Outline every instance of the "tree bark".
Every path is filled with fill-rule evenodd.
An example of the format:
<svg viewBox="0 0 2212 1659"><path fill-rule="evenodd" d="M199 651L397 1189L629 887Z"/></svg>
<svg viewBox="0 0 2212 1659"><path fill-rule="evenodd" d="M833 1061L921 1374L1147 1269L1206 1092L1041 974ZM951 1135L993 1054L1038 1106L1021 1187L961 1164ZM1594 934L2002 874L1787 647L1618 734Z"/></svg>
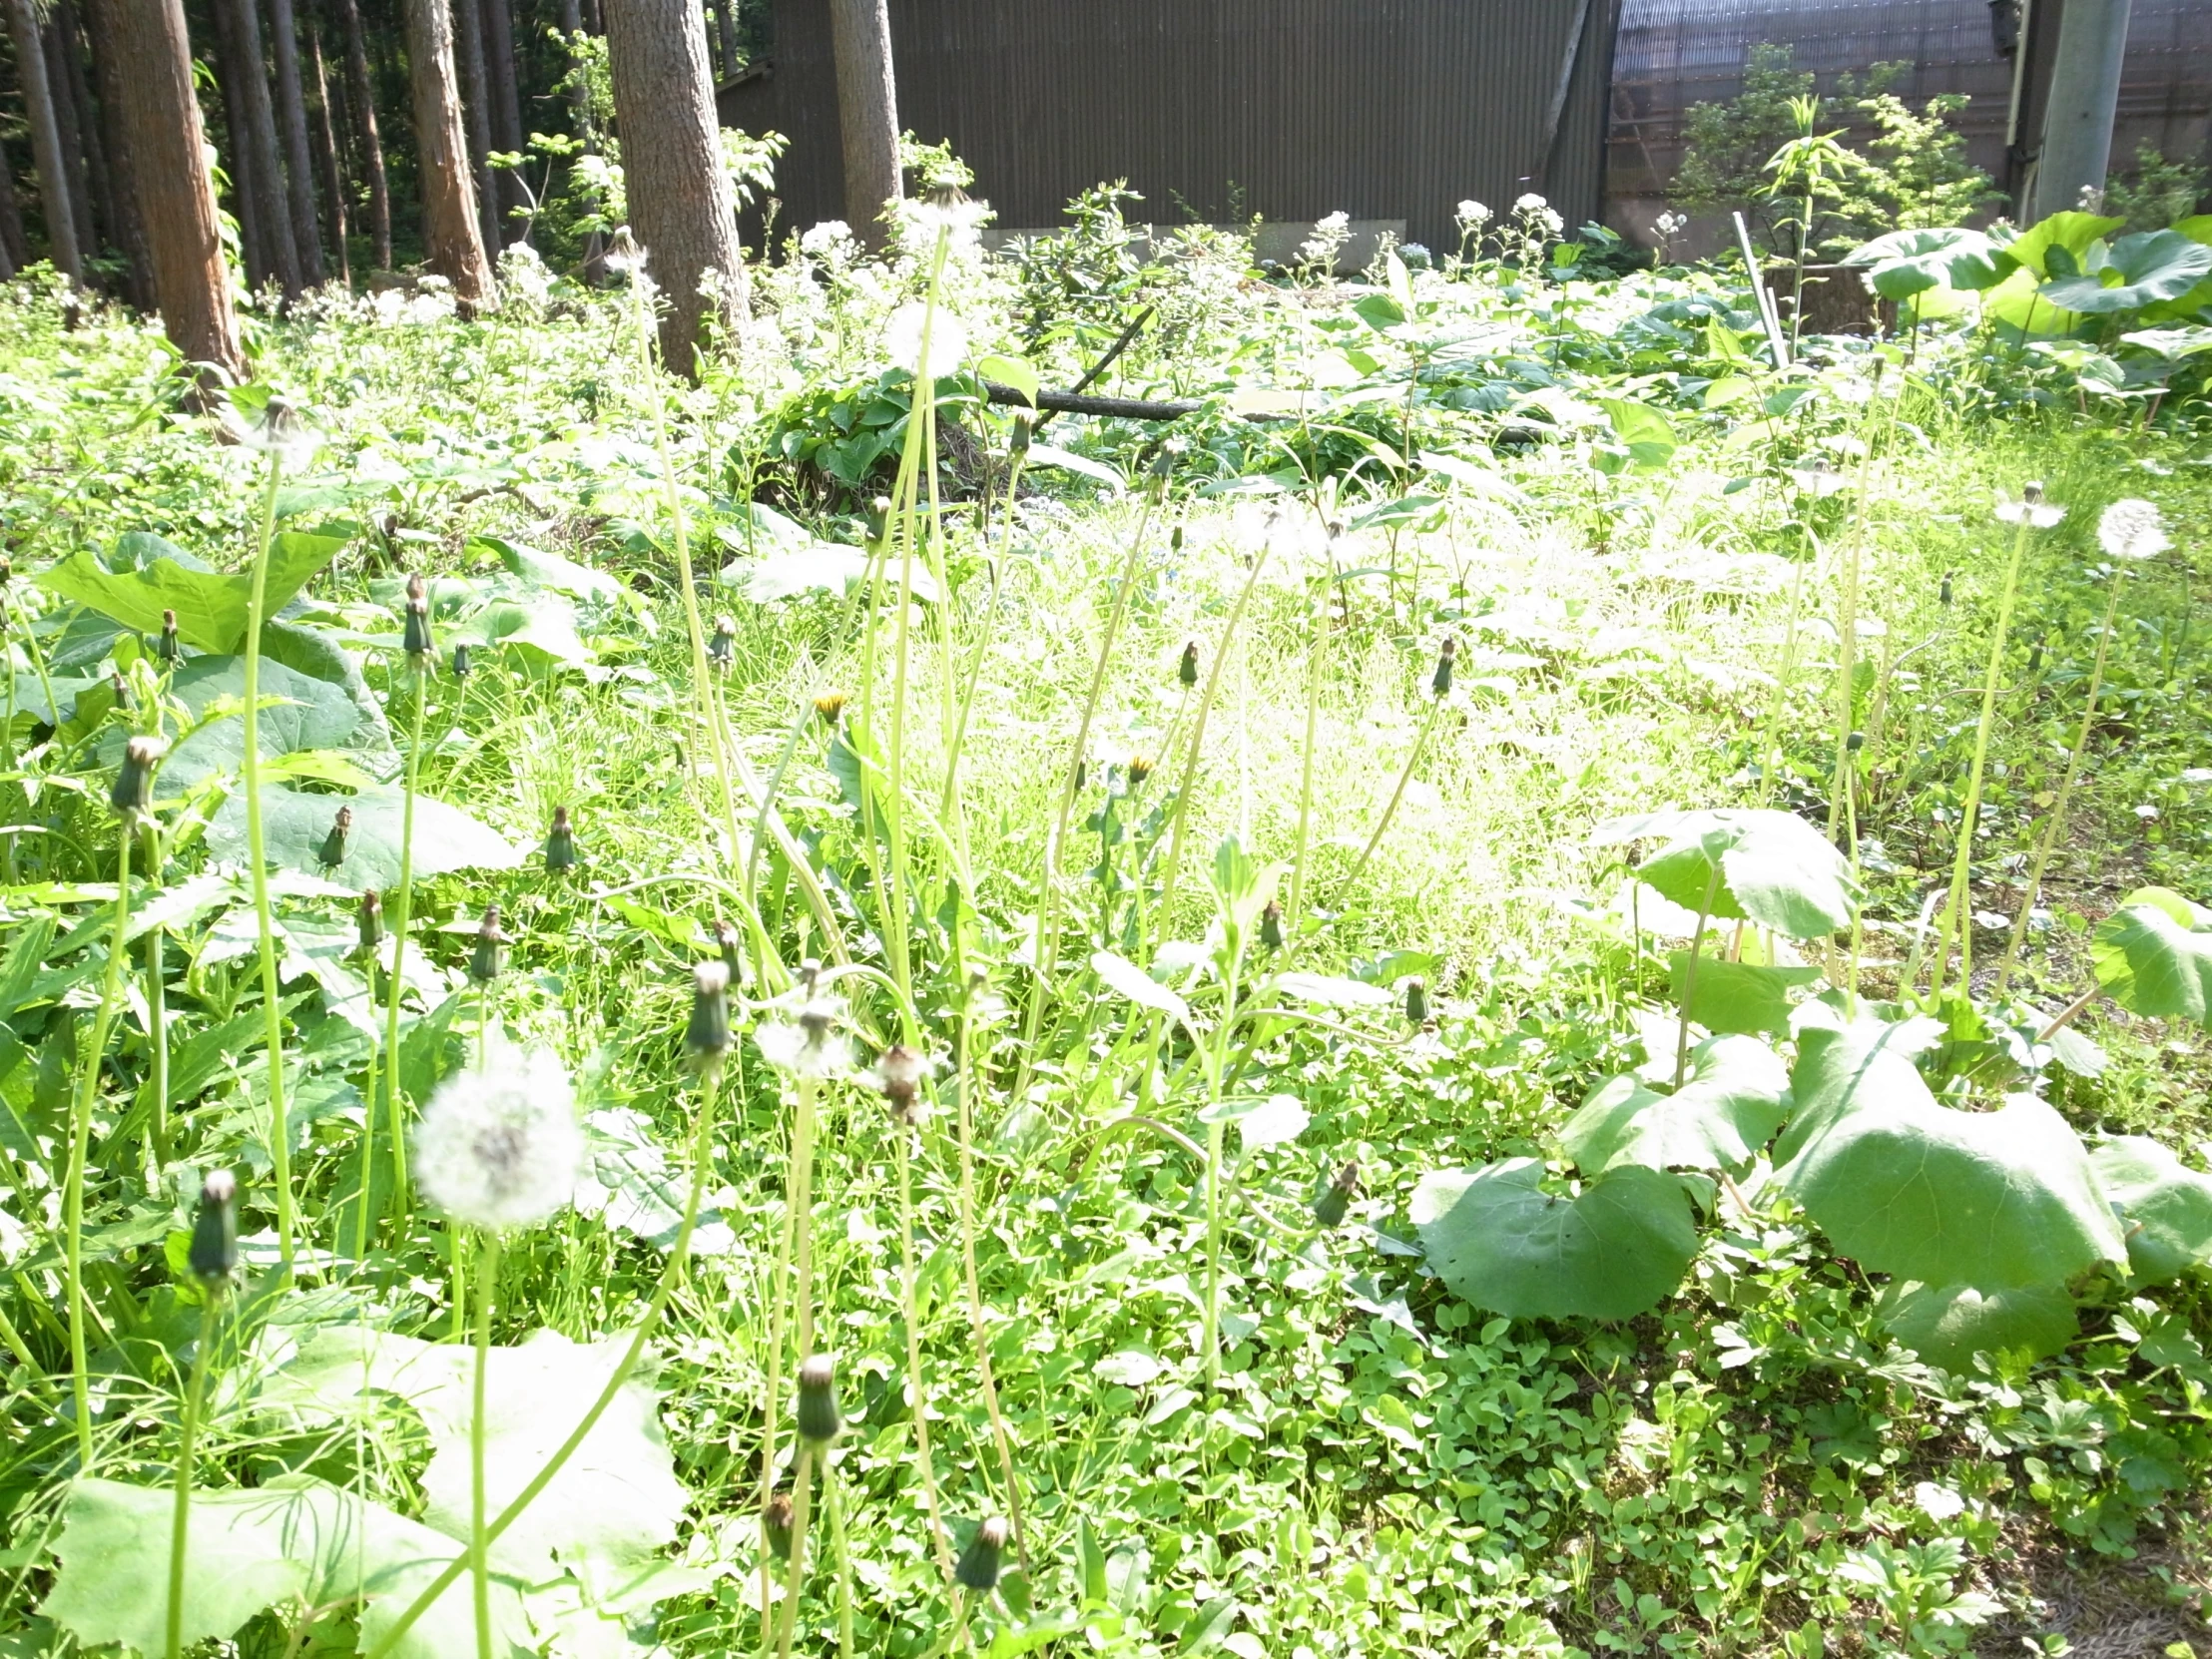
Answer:
<svg viewBox="0 0 2212 1659"><path fill-rule="evenodd" d="M480 239L488 255L495 260L502 244L498 189L486 159L491 148L488 93L482 41L483 31L480 0L452 0L455 61L459 74L470 169L478 206Z"/></svg>
<svg viewBox="0 0 2212 1659"><path fill-rule="evenodd" d="M203 365L207 377L242 378L244 365L219 232L216 201L205 152L202 117L194 89L191 47L182 0L117 0L105 8L104 35L114 42L120 76L132 93L120 106L128 149L134 162L156 292L167 336L187 361Z"/></svg>
<svg viewBox="0 0 2212 1659"><path fill-rule="evenodd" d="M257 0L214 0L231 11L236 87L226 89L232 107L233 149L252 157L252 186L267 259L287 297L297 297L303 286L279 158L262 48Z"/></svg>
<svg viewBox="0 0 2212 1659"><path fill-rule="evenodd" d="M344 175L331 112L331 90L321 50L319 21L310 4L305 16L306 74L315 120L313 136L315 144L314 158L335 251L338 280L351 289Z"/></svg>
<svg viewBox="0 0 2212 1659"><path fill-rule="evenodd" d="M83 264L68 184L68 159L62 145L39 23L29 0L0 0L6 9L11 37L15 47L19 82L29 122L33 156L53 265L75 282L82 283Z"/></svg>
<svg viewBox="0 0 2212 1659"><path fill-rule="evenodd" d="M736 0L714 0L721 59L720 78L727 79L738 74L741 68L736 11Z"/></svg>
<svg viewBox="0 0 2212 1659"><path fill-rule="evenodd" d="M885 204L901 195L894 74L886 0L829 0L845 182L846 218L851 231L867 248L879 250L885 241L881 218Z"/></svg>
<svg viewBox="0 0 2212 1659"><path fill-rule="evenodd" d="M703 325L711 304L700 292L703 275L720 272L737 320L742 326L746 273L737 239L733 199L722 159L703 9L696 0L605 0L608 50L631 227L666 297L659 332L664 364L695 380Z"/></svg>
<svg viewBox="0 0 2212 1659"><path fill-rule="evenodd" d="M85 18L99 87L100 116L112 181L115 215L112 230L127 263L126 297L139 311L157 310L159 303L140 191L138 159L130 141L126 112L130 99L120 55L121 28L116 12L126 0L88 0Z"/></svg>
<svg viewBox="0 0 2212 1659"><path fill-rule="evenodd" d="M454 19L446 0L404 0L410 78L424 206L424 239L430 270L450 280L457 303L469 311L487 302L493 294L492 276L480 233L477 201L464 130L454 59Z"/></svg>
<svg viewBox="0 0 2212 1659"><path fill-rule="evenodd" d="M65 0L57 0L47 17L45 30L50 79L57 102L57 117L66 153L72 158L71 185L82 254L89 260L98 260L103 239L119 247L111 179L103 139L84 66L83 48L75 8Z"/></svg>
<svg viewBox="0 0 2212 1659"><path fill-rule="evenodd" d="M208 9L215 29L225 142L219 149L229 179L248 288L256 293L277 277L277 266L270 235L261 218L261 194L255 181L253 145L248 141L250 123L244 111L242 58L236 37L235 12L228 0L212 0Z"/></svg>
<svg viewBox="0 0 2212 1659"><path fill-rule="evenodd" d="M574 137L590 141L594 136L588 90L579 82L572 79L568 94L576 125ZM580 0L561 0L563 44L565 50L574 36L586 32ZM567 62L571 73L576 68L577 60L573 51L567 51Z"/></svg>
<svg viewBox="0 0 2212 1659"><path fill-rule="evenodd" d="M14 190L12 166L4 143L0 143L0 281L10 280L29 259L20 210Z"/></svg>
<svg viewBox="0 0 2212 1659"><path fill-rule="evenodd" d="M484 23L484 41L489 95L488 104L492 148L505 153L520 153L524 146L519 97L511 0L478 0ZM521 180L513 171L500 170L495 176L502 215L501 243L510 240L508 212L525 206Z"/></svg>
<svg viewBox="0 0 2212 1659"><path fill-rule="evenodd" d="M269 0L274 65L287 184L287 208L301 279L306 286L319 285L323 278L323 266L315 199L314 178L297 46L297 28L292 0Z"/></svg>
<svg viewBox="0 0 2212 1659"><path fill-rule="evenodd" d="M333 0L345 38L347 81L360 164L368 179L371 246L376 270L389 271L392 263L390 207L383 152L377 123L375 97L356 0Z"/></svg>

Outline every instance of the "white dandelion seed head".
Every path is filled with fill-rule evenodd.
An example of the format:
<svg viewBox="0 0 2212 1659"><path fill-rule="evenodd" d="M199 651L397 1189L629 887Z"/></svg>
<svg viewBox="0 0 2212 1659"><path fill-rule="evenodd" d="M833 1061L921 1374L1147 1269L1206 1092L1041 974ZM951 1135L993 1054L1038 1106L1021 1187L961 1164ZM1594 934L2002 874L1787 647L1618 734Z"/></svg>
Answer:
<svg viewBox="0 0 2212 1659"><path fill-rule="evenodd" d="M2065 516L2065 509L2041 500L2038 487L2031 485L2024 499L2015 501L2000 497L1993 516L2004 522L2015 524L2024 523L2033 528L2049 528L2060 522Z"/></svg>
<svg viewBox="0 0 2212 1659"><path fill-rule="evenodd" d="M832 996L805 996L797 1000L786 1000L779 1018L762 1023L755 1031L755 1042L766 1060L774 1067L796 1077L819 1079L847 1075L853 1067L851 1044L840 1028L845 1014L842 999Z"/></svg>
<svg viewBox="0 0 2212 1659"><path fill-rule="evenodd" d="M958 371L968 354L969 330L957 315L940 305L932 311L922 301L910 301L896 308L885 325L884 348L894 363L919 377L934 379ZM921 363L923 326L926 315L928 332L928 367L925 373Z"/></svg>
<svg viewBox="0 0 2212 1659"><path fill-rule="evenodd" d="M932 192L912 202L909 211L914 225L926 231L946 230L958 243L972 241L979 230L993 215L988 203L971 200L957 190Z"/></svg>
<svg viewBox="0 0 2212 1659"><path fill-rule="evenodd" d="M2145 560L2169 549L2172 544L2165 530L2159 509L2151 502L2137 498L2126 498L2111 503L2100 517L2097 534L2103 550L2109 557L2127 560Z"/></svg>
<svg viewBox="0 0 2212 1659"><path fill-rule="evenodd" d="M414 1153L419 1184L431 1202L452 1219L491 1230L516 1230L546 1219L570 1202L586 1148L575 1115L570 1079L557 1059L542 1050L495 1049L482 1067L454 1073L433 1093L416 1132Z"/></svg>
<svg viewBox="0 0 2212 1659"><path fill-rule="evenodd" d="M646 270L649 258L648 251L636 241L628 225L617 228L610 239L602 257L606 269L631 276Z"/></svg>
<svg viewBox="0 0 2212 1659"><path fill-rule="evenodd" d="M1789 474L1798 489L1817 498L1829 497L1849 487L1849 476L1831 466L1824 457L1816 457L1810 465L1789 469Z"/></svg>

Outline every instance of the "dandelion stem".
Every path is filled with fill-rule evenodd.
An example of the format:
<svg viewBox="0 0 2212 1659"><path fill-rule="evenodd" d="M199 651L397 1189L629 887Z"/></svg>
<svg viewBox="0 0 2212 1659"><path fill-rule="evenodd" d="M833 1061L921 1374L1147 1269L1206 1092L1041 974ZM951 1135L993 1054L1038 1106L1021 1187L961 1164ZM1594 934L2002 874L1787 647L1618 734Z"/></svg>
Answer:
<svg viewBox="0 0 2212 1659"><path fill-rule="evenodd" d="M183 1612L196 1439L203 1406L210 1352L214 1342L221 1291L220 1285L206 1285L197 1348L181 1414L170 1544L166 1640L167 1659L181 1659Z"/></svg>
<svg viewBox="0 0 2212 1659"><path fill-rule="evenodd" d="M270 1110L270 1145L277 1209L276 1227L280 1271L288 1279L293 1261L294 1214L283 1078L282 1007L270 896L258 733L261 634L265 620L270 550L273 541L277 490L282 473L281 457L274 447L268 453L267 480L250 585L243 663L242 745L250 877L255 903L268 1058Z"/></svg>
<svg viewBox="0 0 2212 1659"><path fill-rule="evenodd" d="M1336 581L1333 567L1329 586L1323 589L1323 600L1313 608L1313 635L1309 653L1306 720L1303 735L1299 808L1291 870L1287 924L1293 938L1302 918L1312 815L1314 767L1318 734L1318 725L1327 654L1329 622L1328 597Z"/></svg>
<svg viewBox="0 0 2212 1659"><path fill-rule="evenodd" d="M1191 791L1202 755L1206 728L1224 667L1257 582L1272 550L1272 540L1255 557L1224 626L1221 649L1215 655L1199 704L1177 789L1162 879L1161 896L1154 912L1163 931L1172 925L1172 906L1182 852Z"/></svg>
<svg viewBox="0 0 2212 1659"><path fill-rule="evenodd" d="M124 964L130 959L127 938L130 906L131 850L138 827L127 814L119 835L119 858L115 918L100 1005L95 1017L89 1051L84 1056L72 1124L70 1157L64 1193L73 1400L81 1472L89 1471L93 1460L86 1326L87 1313L82 1259L84 1203L92 1114L97 1095L101 1064L121 996Z"/></svg>
<svg viewBox="0 0 2212 1659"><path fill-rule="evenodd" d="M559 1447L543 1462L527 1484L484 1528L484 1544L487 1550L549 1485L585 1440L630 1378L662 1318L687 1261L712 1163L712 1134L718 1098L710 1086L700 1101L693 1150L693 1175L682 1223L653 1295L627 1349L598 1395ZM386 1659L425 1612L469 1567L468 1555L457 1556L405 1607L364 1658Z"/></svg>
<svg viewBox="0 0 2212 1659"><path fill-rule="evenodd" d="M404 778L399 876L392 908L392 952L384 1046L388 1130L393 1164L393 1205L395 1215L404 1218L408 1212L408 1175L399 1081L399 1023L404 981L404 963L411 913L412 837L428 700L427 661L417 660L412 663L414 704Z"/></svg>
<svg viewBox="0 0 2212 1659"><path fill-rule="evenodd" d="M2001 997L2020 953L2048 860L2061 836L2072 792L2095 717L2126 566L2120 564L2113 569L2105 613L2081 719L2052 807L2050 818L2029 868L2022 900L1996 977L1995 992Z"/></svg>
<svg viewBox="0 0 2212 1659"><path fill-rule="evenodd" d="M899 1185L901 1238L901 1286L906 1335L907 1368L915 1429L916 1457L940 1575L950 1584L954 1566L946 1540L934 1470L928 1427L928 1396L920 1345L918 1291L914 1241L915 1231L911 1168L906 1125L893 1122L893 1140Z"/></svg>
<svg viewBox="0 0 2212 1659"><path fill-rule="evenodd" d="M1367 842L1340 890L1340 897L1346 897L1354 890L1385 833L1415 770L1443 707L1443 699L1439 698L1432 703L1405 761L1392 792Z"/></svg>
<svg viewBox="0 0 2212 1659"><path fill-rule="evenodd" d="M811 1477L814 1448L803 1440L797 1455L795 1473L794 1508L790 1556L786 1571L785 1593L777 1624L776 1652L779 1659L790 1659L808 1540L811 1500Z"/></svg>
<svg viewBox="0 0 2212 1659"><path fill-rule="evenodd" d="M958 1192L966 1291L981 1389L1000 1461L1009 1521L1023 1575L1029 1576L1027 1538L1010 1438L1000 1407L990 1356L977 1263L972 1143L971 1102L977 1078L973 1060L973 994L963 1002L960 1019L958 1095L956 1120L959 1158Z"/></svg>
<svg viewBox="0 0 2212 1659"><path fill-rule="evenodd" d="M838 1648L840 1659L853 1659L853 1590L850 1551L843 1520L841 1496L833 1464L826 1453L821 1460L822 1482L826 1511L836 1561L838 1584Z"/></svg>
<svg viewBox="0 0 2212 1659"><path fill-rule="evenodd" d="M166 1168L170 1154L169 1121L169 1055L167 1038L165 932L158 924L147 931L147 992L152 1104L150 1133L157 1170ZM163 833L158 821L148 818L150 877L159 884L164 866Z"/></svg>
<svg viewBox="0 0 2212 1659"><path fill-rule="evenodd" d="M471 1469L471 1523L469 1560L472 1579L474 1621L478 1659L493 1659L490 1612L485 1463L487 1381L491 1321L501 1255L501 1238L495 1230L486 1230L483 1236L475 1329L475 1354L470 1445Z"/></svg>

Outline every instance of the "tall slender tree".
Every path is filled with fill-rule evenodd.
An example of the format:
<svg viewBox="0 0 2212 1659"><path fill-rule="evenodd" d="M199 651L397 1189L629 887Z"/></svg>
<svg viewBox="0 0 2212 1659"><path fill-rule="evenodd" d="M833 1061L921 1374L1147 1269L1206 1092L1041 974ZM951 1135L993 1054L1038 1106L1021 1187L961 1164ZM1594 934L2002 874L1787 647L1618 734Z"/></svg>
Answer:
<svg viewBox="0 0 2212 1659"><path fill-rule="evenodd" d="M830 0L832 51L838 100L847 224L866 246L879 249L883 244L882 216L885 204L901 195L894 73L886 0Z"/></svg>
<svg viewBox="0 0 2212 1659"><path fill-rule="evenodd" d="M83 282L84 265L69 185L69 157L62 144L39 18L29 0L0 0L6 11L10 35L15 48L18 79L30 127L31 146L52 263L74 282Z"/></svg>
<svg viewBox="0 0 2212 1659"><path fill-rule="evenodd" d="M659 330L663 360L672 370L696 378L698 354L710 302L700 291L707 272L717 272L742 327L746 274L737 238L733 196L723 163L703 10L696 0L604 0L609 60L632 231L649 254L649 269L667 296Z"/></svg>
<svg viewBox="0 0 2212 1659"><path fill-rule="evenodd" d="M303 286L278 153L264 60L257 0L214 0L230 12L236 86L225 87L230 112L234 153L250 155L256 208L271 269L287 296L297 296Z"/></svg>
<svg viewBox="0 0 2212 1659"><path fill-rule="evenodd" d="M481 235L454 60L454 17L445 0L404 0L410 82L424 210L424 237L430 270L450 280L457 302L470 311L490 300L495 289Z"/></svg>
<svg viewBox="0 0 2212 1659"><path fill-rule="evenodd" d="M306 48L306 84L313 121L314 159L335 255L338 278L346 287L351 288L344 173L336 140L331 104L332 86L326 74L321 46L319 21L311 0L307 0L307 9L301 14Z"/></svg>
<svg viewBox="0 0 2212 1659"><path fill-rule="evenodd" d="M262 219L263 194L255 178L255 154L244 109L242 54L236 36L236 8L227 0L211 0L208 10L214 26L225 143L219 147L229 179L248 287L257 292L279 277L270 231Z"/></svg>
<svg viewBox="0 0 2212 1659"><path fill-rule="evenodd" d="M720 51L720 79L727 79L736 75L741 67L736 0L713 0Z"/></svg>
<svg viewBox="0 0 2212 1659"><path fill-rule="evenodd" d="M209 377L241 378L245 367L218 226L216 199L206 157L203 123L194 87L192 52L182 0L111 0L103 12L103 35L114 42L120 73L132 94L122 105L127 144L134 163L158 300L167 336L187 361L201 364Z"/></svg>
<svg viewBox="0 0 2212 1659"><path fill-rule="evenodd" d="M453 0L455 64L459 72L471 177L477 198L480 238L488 254L495 259L502 245L498 190L487 160L491 148L488 87L483 49L483 27L480 0Z"/></svg>
<svg viewBox="0 0 2212 1659"><path fill-rule="evenodd" d="M484 24L484 47L488 86L488 110L491 147L503 153L520 153L524 148L511 0L478 0ZM521 178L510 170L499 170L496 176L502 211L501 243L509 241L507 213L525 205Z"/></svg>
<svg viewBox="0 0 2212 1659"><path fill-rule="evenodd" d="M103 239L120 247L108 160L85 68L79 20L70 0L55 0L44 21L50 75L63 143L71 161L71 184L82 253L89 261L98 259Z"/></svg>
<svg viewBox="0 0 2212 1659"><path fill-rule="evenodd" d="M159 303L140 193L138 159L130 141L126 112L129 101L122 65L117 10L126 0L87 0L85 17L98 85L100 118L113 185L115 239L126 260L126 295L132 305L143 311L157 310Z"/></svg>
<svg viewBox="0 0 2212 1659"><path fill-rule="evenodd" d="M369 193L369 231L375 268L389 272L392 261L390 204L383 152L377 123L376 104L359 13L356 0L332 0L345 41L346 75L353 134Z"/></svg>
<svg viewBox="0 0 2212 1659"><path fill-rule="evenodd" d="M29 259L21 214L14 188L12 165L4 143L0 143L0 280L10 280Z"/></svg>
<svg viewBox="0 0 2212 1659"><path fill-rule="evenodd" d="M276 103L286 175L286 204L301 280L306 285L318 285L324 276L304 95L298 58L296 21L292 0L269 0L272 48L276 90Z"/></svg>

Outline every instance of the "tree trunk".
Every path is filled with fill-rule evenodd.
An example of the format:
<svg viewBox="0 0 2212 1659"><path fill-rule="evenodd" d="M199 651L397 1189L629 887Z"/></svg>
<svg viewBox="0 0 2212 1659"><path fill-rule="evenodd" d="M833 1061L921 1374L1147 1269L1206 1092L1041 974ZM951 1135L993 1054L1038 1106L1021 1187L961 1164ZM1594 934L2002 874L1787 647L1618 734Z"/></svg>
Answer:
<svg viewBox="0 0 2212 1659"><path fill-rule="evenodd" d="M574 137L590 141L594 136L588 91L580 82L573 79L567 93L576 124ZM580 0L561 0L562 30L564 50L572 37L586 32ZM572 51L567 53L566 61L572 73L578 61Z"/></svg>
<svg viewBox="0 0 2212 1659"><path fill-rule="evenodd" d="M182 0L117 0L105 8L104 37L114 42L119 74L132 93L120 106L128 149L136 165L139 200L151 256L156 292L167 335L187 361L207 365L206 373L236 380L245 372L219 233L215 195L204 149L203 123L194 88L191 48Z"/></svg>
<svg viewBox="0 0 2212 1659"><path fill-rule="evenodd" d="M522 153L525 144L520 108L511 0L478 0L484 23L484 41L489 95L488 104L492 147L504 153ZM504 169L496 175L497 193L502 209L502 243L510 239L503 228L516 223L505 217L507 212L526 206L520 176Z"/></svg>
<svg viewBox="0 0 2212 1659"><path fill-rule="evenodd" d="M308 286L318 285L324 277L315 200L314 179L297 48L297 30L292 0L269 0L274 62L287 185L287 207L301 279Z"/></svg>
<svg viewBox="0 0 2212 1659"><path fill-rule="evenodd" d="M721 274L739 325L743 324L746 275L737 239L733 198L723 164L703 10L696 0L605 0L609 58L632 232L650 256L650 269L669 302L660 322L661 353L668 368L696 379L702 325L710 306L700 292L702 277L710 270Z"/></svg>
<svg viewBox="0 0 2212 1659"><path fill-rule="evenodd" d="M335 251L338 279L350 290L351 286L344 175L331 112L331 91L321 51L319 22L309 1L305 34L307 63L305 69L314 117L315 162Z"/></svg>
<svg viewBox="0 0 2212 1659"><path fill-rule="evenodd" d="M99 258L103 238L120 248L109 163L85 69L79 20L69 0L58 0L47 17L46 34L50 79L57 102L57 117L66 151L72 157L71 180L82 254L90 261Z"/></svg>
<svg viewBox="0 0 2212 1659"><path fill-rule="evenodd" d="M126 0L88 0L85 20L91 41L100 94L100 116L112 181L115 215L113 231L127 262L126 293L130 303L140 311L156 311L159 303L140 194L138 159L129 139L126 110L130 100L120 55L121 26L116 12Z"/></svg>
<svg viewBox="0 0 2212 1659"><path fill-rule="evenodd" d="M63 148L39 22L29 0L0 0L6 9L30 131L34 163L47 230L52 263L74 282L82 284L83 263L68 183L68 155Z"/></svg>
<svg viewBox="0 0 2212 1659"><path fill-rule="evenodd" d="M219 148L230 183L248 288L256 293L277 278L277 266L270 235L261 218L262 195L255 180L253 145L247 140L251 125L244 111L244 72L236 35L236 12L228 0L212 0L208 9L214 23L223 107L225 145Z"/></svg>
<svg viewBox="0 0 2212 1659"><path fill-rule="evenodd" d="M369 190L370 231L375 269L389 272L392 262L390 208L383 153L377 124L375 99L356 0L333 0L345 38L347 76L356 139Z"/></svg>
<svg viewBox="0 0 2212 1659"><path fill-rule="evenodd" d="M430 269L450 280L458 304L470 311L490 300L494 285L479 228L478 195L473 186L454 63L454 19L446 0L404 0L410 77L424 207L424 239Z"/></svg>
<svg viewBox="0 0 2212 1659"><path fill-rule="evenodd" d="M844 169L846 218L851 231L867 248L880 250L885 240L881 219L886 203L901 196L894 76L886 0L829 0Z"/></svg>
<svg viewBox="0 0 2212 1659"><path fill-rule="evenodd" d="M482 44L483 33L480 0L452 0L455 61L459 73L470 170L477 202L480 239L488 255L495 261L502 244L498 188L486 161L490 150L489 100Z"/></svg>
<svg viewBox="0 0 2212 1659"><path fill-rule="evenodd" d="M736 76L742 67L737 25L736 0L714 0L721 57L721 78L726 79Z"/></svg>
<svg viewBox="0 0 2212 1659"><path fill-rule="evenodd" d="M12 166L4 143L0 143L0 281L10 280L29 260L22 219L14 188Z"/></svg>
<svg viewBox="0 0 2212 1659"><path fill-rule="evenodd" d="M226 89L231 106L234 150L251 156L256 215L261 224L265 254L286 297L296 297L303 287L278 154L262 48L257 0L214 0L231 11L236 86Z"/></svg>

